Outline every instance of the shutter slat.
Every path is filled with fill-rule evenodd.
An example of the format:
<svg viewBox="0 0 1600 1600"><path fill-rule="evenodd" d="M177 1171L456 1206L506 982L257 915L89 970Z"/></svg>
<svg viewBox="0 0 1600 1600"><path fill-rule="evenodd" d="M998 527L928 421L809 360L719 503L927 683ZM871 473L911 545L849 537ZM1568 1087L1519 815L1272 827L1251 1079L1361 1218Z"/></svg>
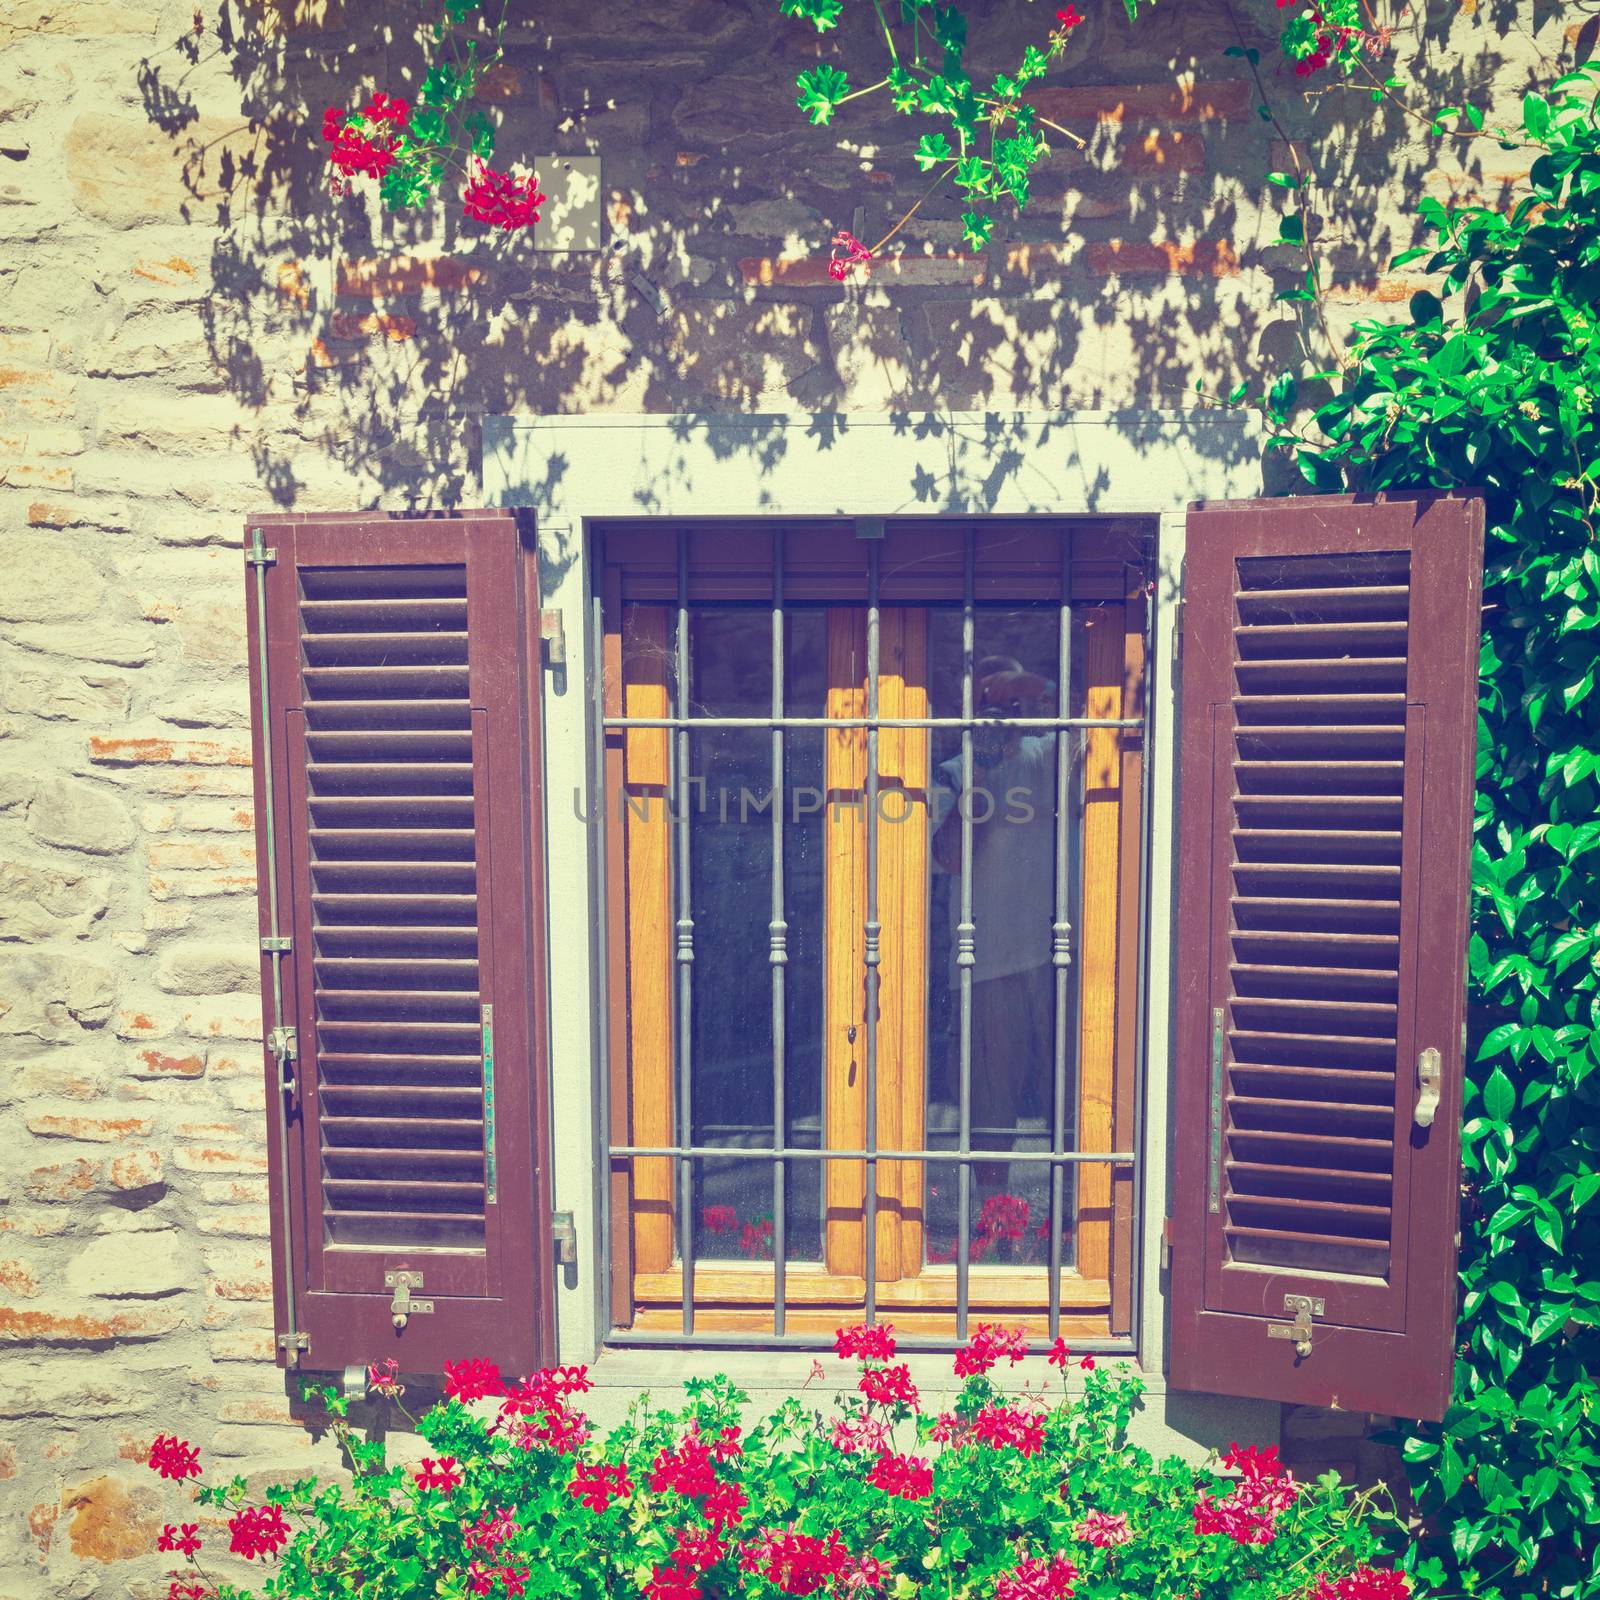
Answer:
<svg viewBox="0 0 1600 1600"><path fill-rule="evenodd" d="M477 933L475 926L411 925L374 925L358 923L337 924L327 923L315 930L316 949L319 955L370 959L389 958L470 958L476 955Z"/></svg>
<svg viewBox="0 0 1600 1600"><path fill-rule="evenodd" d="M313 964L320 983L325 978L329 989L346 989L356 984L369 988L411 987L414 979L423 979L427 989L473 988L477 981L478 963L470 959L427 957L392 959L342 955L335 956L319 955ZM342 983L331 982L335 978L344 979Z"/></svg>
<svg viewBox="0 0 1600 1600"><path fill-rule="evenodd" d="M409 761L420 759L436 763L441 759L470 763L471 733L469 728L454 730L435 728L416 729L370 728L366 729L314 730L308 734L307 743L317 763L345 760L356 762Z"/></svg>
<svg viewBox="0 0 1600 1600"><path fill-rule="evenodd" d="M318 796L309 802L309 810L314 823L327 826L340 825L359 830L395 828L450 829L462 826L470 827L474 816L474 806L470 796L442 794L420 794Z"/></svg>
<svg viewBox="0 0 1600 1600"><path fill-rule="evenodd" d="M1402 836L1399 830L1261 828L1245 827L1231 831L1237 860L1247 863L1273 863L1304 862L1310 864L1374 862L1399 866Z"/></svg>
<svg viewBox="0 0 1600 1600"><path fill-rule="evenodd" d="M400 894L318 893L312 897L317 910L331 923L347 919L369 922L381 920L387 924L413 920L419 923L452 920L465 923L476 923L477 896L470 894Z"/></svg>
<svg viewBox="0 0 1600 1600"><path fill-rule="evenodd" d="M464 590L459 597L433 596L410 597L397 595L369 598L351 597L327 600L305 599L301 605L301 619L308 633L336 633L359 630L376 632L430 630L464 631L467 623L467 602Z"/></svg>
<svg viewBox="0 0 1600 1600"><path fill-rule="evenodd" d="M1294 695L1267 693L1233 695L1232 702L1237 721L1242 726L1298 724L1313 717L1323 724L1380 724L1404 722L1405 696L1403 692L1388 693L1339 693Z"/></svg>
<svg viewBox="0 0 1600 1600"><path fill-rule="evenodd" d="M1314 657L1235 661L1237 688L1242 693L1257 689L1277 693L1292 690L1311 697L1362 692L1404 692L1406 660L1403 655L1366 658Z"/></svg>
<svg viewBox="0 0 1600 1600"><path fill-rule="evenodd" d="M1234 597L1240 616L1253 622L1293 617L1309 606L1325 617L1355 620L1390 620L1397 614L1404 615L1408 606L1409 586L1401 584L1350 587L1243 589L1236 591Z"/></svg>
<svg viewBox="0 0 1600 1600"><path fill-rule="evenodd" d="M463 632L306 633L301 640L307 661L314 666L369 666L387 671L389 667L428 664L454 664L465 660L467 635Z"/></svg>
<svg viewBox="0 0 1600 1600"><path fill-rule="evenodd" d="M1372 969L1350 966L1313 967L1284 964L1234 962L1230 966L1236 994L1242 997L1271 998L1335 994L1366 998L1392 999L1398 985L1398 973L1392 969Z"/></svg>
<svg viewBox="0 0 1600 1600"><path fill-rule="evenodd" d="M472 829L342 828L314 828L309 835L321 861L341 857L359 858L366 857L399 860L436 856L469 861L475 856L475 834Z"/></svg>
<svg viewBox="0 0 1600 1600"><path fill-rule="evenodd" d="M416 761L388 764L311 762L307 768L319 800L329 795L396 796L413 793L470 795L473 772L471 761Z"/></svg>
<svg viewBox="0 0 1600 1600"><path fill-rule="evenodd" d="M316 701L306 707L307 726L314 731L387 729L391 728L466 729L470 724L471 702L465 698L403 699L368 698Z"/></svg>
<svg viewBox="0 0 1600 1600"><path fill-rule="evenodd" d="M464 698L469 694L469 672L465 665L396 664L371 666L305 666L301 675L308 696L322 696L327 702L342 699L392 698L397 700L413 696Z"/></svg>

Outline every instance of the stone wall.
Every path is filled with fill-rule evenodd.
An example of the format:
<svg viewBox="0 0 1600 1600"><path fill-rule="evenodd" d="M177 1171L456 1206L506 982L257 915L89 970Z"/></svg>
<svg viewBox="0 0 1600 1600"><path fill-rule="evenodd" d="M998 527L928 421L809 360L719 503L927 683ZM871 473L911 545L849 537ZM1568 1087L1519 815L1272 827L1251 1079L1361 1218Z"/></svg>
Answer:
<svg viewBox="0 0 1600 1600"><path fill-rule="evenodd" d="M606 244L600 253L531 252L527 240L483 238L453 208L399 221L326 193L318 142L322 106L373 86L408 93L423 5L368 0L3 0L0 8L0 1144L0 1598L163 1595L154 1479L138 1464L154 1432L177 1427L225 1467L256 1471L310 1452L272 1362L240 525L250 510L460 505L476 499L477 418L492 411L1180 406L1279 361L1295 338L1271 295L1297 268L1280 246L1264 174L1287 158L1240 69L1227 0L1167 0L1137 29L1099 0L1045 95L1047 113L1090 141L1084 156L1064 145L1038 177L1035 202L979 260L960 253L952 202L932 198L898 237L906 252L849 290L829 283L821 262L836 227L875 240L920 192L906 121L851 106L834 130L810 130L791 109L793 72L836 47L777 17L775 0L679 0L654 6L528 0L491 88L506 150L600 155ZM1400 197L1503 194L1522 163L1487 140L1442 156L1400 112L1334 88L1316 121L1270 50L1277 12L1261 0L1233 0L1284 126L1322 176L1336 325L1402 304L1419 280L1384 267L1412 239ZM1432 0L1408 11L1395 44L1432 99L1500 106L1593 49L1595 25L1541 4ZM1038 35L1045 3L991 0L999 33ZM858 82L872 53L852 34L842 53Z"/></svg>

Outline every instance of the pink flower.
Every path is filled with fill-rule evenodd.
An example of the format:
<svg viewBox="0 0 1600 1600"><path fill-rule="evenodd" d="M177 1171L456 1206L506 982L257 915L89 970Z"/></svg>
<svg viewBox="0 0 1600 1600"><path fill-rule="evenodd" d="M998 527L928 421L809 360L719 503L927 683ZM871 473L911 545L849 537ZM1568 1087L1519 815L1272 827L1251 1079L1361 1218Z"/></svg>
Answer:
<svg viewBox="0 0 1600 1600"><path fill-rule="evenodd" d="M889 1495L908 1500L920 1500L928 1497L932 1490L932 1470L925 1459L886 1452L875 1464L868 1476L869 1482Z"/></svg>
<svg viewBox="0 0 1600 1600"><path fill-rule="evenodd" d="M847 1455L860 1454L881 1455L891 1447L889 1429L885 1423L864 1415L848 1415L835 1420L830 1440L835 1448Z"/></svg>
<svg viewBox="0 0 1600 1600"><path fill-rule="evenodd" d="M1071 1600L1079 1570L1064 1555L1056 1554L1047 1561L1043 1558L1031 1558L1021 1561L1013 1572L997 1580L995 1591L996 1600Z"/></svg>
<svg viewBox="0 0 1600 1600"><path fill-rule="evenodd" d="M581 1462L576 1465L573 1479L569 1485L569 1492L593 1512L604 1512L613 1501L625 1499L634 1489L623 1464L607 1464L589 1465Z"/></svg>
<svg viewBox="0 0 1600 1600"><path fill-rule="evenodd" d="M1109 1513L1096 1510L1088 1513L1075 1527L1075 1537L1097 1548L1107 1548L1129 1542L1132 1536L1126 1513Z"/></svg>
<svg viewBox="0 0 1600 1600"><path fill-rule="evenodd" d="M147 1465L165 1479L181 1480L201 1476L197 1448L173 1435L158 1435L151 1444Z"/></svg>
<svg viewBox="0 0 1600 1600"><path fill-rule="evenodd" d="M446 1397L468 1402L491 1396L502 1396L508 1393L496 1362L478 1358L444 1363L445 1389Z"/></svg>
<svg viewBox="0 0 1600 1600"><path fill-rule="evenodd" d="M276 1553L288 1541L290 1530L278 1505L269 1505L258 1508L247 1507L229 1520L230 1551L247 1559Z"/></svg>
<svg viewBox="0 0 1600 1600"><path fill-rule="evenodd" d="M893 1357L896 1348L893 1325L887 1322L870 1327L863 1325L839 1328L836 1333L836 1353L842 1359L853 1357L868 1359L888 1360Z"/></svg>
<svg viewBox="0 0 1600 1600"><path fill-rule="evenodd" d="M368 1364L368 1387L372 1392L388 1398L397 1398L405 1393L404 1387L398 1380L398 1361L394 1358L389 1358L383 1361Z"/></svg>
<svg viewBox="0 0 1600 1600"><path fill-rule="evenodd" d="M833 235L828 271L831 278L842 283L847 279L853 267L860 265L864 273L870 270L872 251L850 232L842 230Z"/></svg>
<svg viewBox="0 0 1600 1600"><path fill-rule="evenodd" d="M420 1491L438 1491L449 1494L463 1482L463 1476L454 1457L444 1455L437 1460L424 1456L414 1474L414 1480Z"/></svg>
<svg viewBox="0 0 1600 1600"><path fill-rule="evenodd" d="M889 1406L902 1404L915 1409L918 1403L918 1393L910 1378L909 1368L903 1364L890 1367L868 1368L863 1371L857 1387L870 1404Z"/></svg>
<svg viewBox="0 0 1600 1600"><path fill-rule="evenodd" d="M184 1524L180 1529L171 1525L164 1526L157 1542L157 1551L181 1553L186 1557L191 1557L201 1548L202 1542L197 1536L197 1524Z"/></svg>
<svg viewBox="0 0 1600 1600"><path fill-rule="evenodd" d="M479 221L510 232L539 221L539 208L547 197L538 190L536 175L522 178L506 173L496 173L480 160L476 170L465 186L462 197L466 214Z"/></svg>

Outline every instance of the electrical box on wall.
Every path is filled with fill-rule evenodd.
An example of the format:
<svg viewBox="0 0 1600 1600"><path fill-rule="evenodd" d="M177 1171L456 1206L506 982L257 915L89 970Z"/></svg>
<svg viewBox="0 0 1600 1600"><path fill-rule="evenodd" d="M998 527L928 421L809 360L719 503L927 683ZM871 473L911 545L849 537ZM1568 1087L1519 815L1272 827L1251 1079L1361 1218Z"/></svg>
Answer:
<svg viewBox="0 0 1600 1600"><path fill-rule="evenodd" d="M533 231L534 249L541 251L599 251L601 245L600 158L596 156L549 156L534 157L529 163L546 198Z"/></svg>

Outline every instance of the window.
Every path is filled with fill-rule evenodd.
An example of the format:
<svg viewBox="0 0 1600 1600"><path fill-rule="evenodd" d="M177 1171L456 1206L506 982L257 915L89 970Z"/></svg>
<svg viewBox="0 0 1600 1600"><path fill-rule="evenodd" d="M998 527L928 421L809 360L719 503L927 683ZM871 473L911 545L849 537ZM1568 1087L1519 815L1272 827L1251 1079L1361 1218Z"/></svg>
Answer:
<svg viewBox="0 0 1600 1600"><path fill-rule="evenodd" d="M1002 1317L1039 1335L1109 1342L1131 1331L1146 579L1153 527L1127 519L607 527L600 537L612 1156L610 1182L614 1337L651 1340L709 1336L814 1339L852 1318L881 1313L912 1337L949 1342L973 1319Z"/></svg>
<svg viewBox="0 0 1600 1600"><path fill-rule="evenodd" d="M984 1317L1122 1349L1168 1314L1171 1387L1437 1419L1448 1403L1453 1339L1472 768L1484 509L1475 498L1421 496L1221 502L1153 522L1129 517L588 522L593 628L576 629L578 564L555 570L579 673L545 673L533 528L514 513L255 517L246 528L276 1331L280 1361L330 1372L388 1349L414 1374L472 1355L512 1368L591 1358L604 1335L557 1333L557 1294L604 1295L616 1345L823 1340L846 1317L891 1318L912 1345L946 1344ZM598 1008L561 1006L562 1060L549 1065L546 968L588 958L599 954ZM1181 651L1147 649L1146 594L1155 534L1158 600L1182 599ZM850 430L854 483L898 433ZM589 762L574 815L543 796ZM615 509L595 485L599 446L577 456L582 494ZM1171 1248L1159 1276L1137 1241L1160 1226ZM587 744L574 684L593 690Z"/></svg>

